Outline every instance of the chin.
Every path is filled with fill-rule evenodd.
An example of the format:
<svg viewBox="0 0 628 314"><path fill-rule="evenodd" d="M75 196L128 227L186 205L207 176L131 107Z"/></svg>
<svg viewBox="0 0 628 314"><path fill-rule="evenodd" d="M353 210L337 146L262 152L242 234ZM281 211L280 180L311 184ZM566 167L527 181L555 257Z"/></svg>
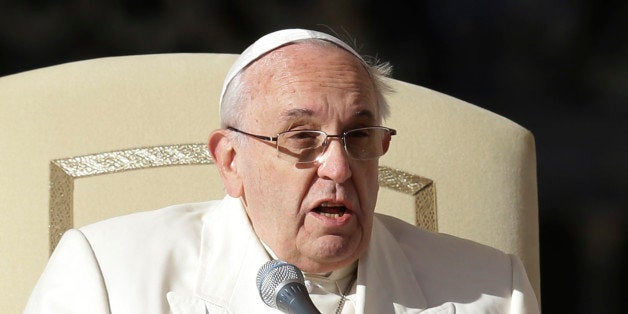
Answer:
<svg viewBox="0 0 628 314"><path fill-rule="evenodd" d="M335 270L349 265L358 260L364 250L362 244L347 245L343 240L341 245L336 241L331 241L321 245L311 260L312 262L311 267L317 269L307 272L326 272Z"/></svg>

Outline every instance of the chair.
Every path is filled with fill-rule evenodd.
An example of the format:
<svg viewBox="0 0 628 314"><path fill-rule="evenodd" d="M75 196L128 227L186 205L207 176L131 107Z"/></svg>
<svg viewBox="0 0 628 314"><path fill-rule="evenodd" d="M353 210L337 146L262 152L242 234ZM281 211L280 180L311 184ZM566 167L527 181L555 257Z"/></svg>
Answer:
<svg viewBox="0 0 628 314"><path fill-rule="evenodd" d="M10 312L21 311L60 234L68 228L135 211L155 209L172 204L220 198L224 193L218 174L204 146L209 133L219 126L217 103L223 76L237 56L228 54L158 54L94 59L39 69L0 78L0 231L0 291L3 295L2 308ZM393 113L385 124L398 130L389 153L380 160L380 200L377 211L391 214L429 230L448 233L480 242L517 255L523 262L538 297L540 290L535 145L530 132L507 119L470 104L425 88L395 80L389 80L396 92L388 97Z"/></svg>

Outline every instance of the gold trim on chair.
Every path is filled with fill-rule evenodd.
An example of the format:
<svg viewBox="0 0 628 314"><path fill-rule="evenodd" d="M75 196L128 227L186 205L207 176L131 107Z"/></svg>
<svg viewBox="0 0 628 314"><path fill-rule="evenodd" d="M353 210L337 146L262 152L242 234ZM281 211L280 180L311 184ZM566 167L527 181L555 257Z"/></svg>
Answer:
<svg viewBox="0 0 628 314"><path fill-rule="evenodd" d="M73 227L73 202L74 180L80 178L127 171L169 166L213 164L213 161L204 144L183 144L175 145L147 147L101 153L63 159L51 160L50 169L49 237L50 253L54 250L64 232ZM383 166L379 166L379 181L381 186L410 195L415 197L416 225L426 230L437 232L435 193L434 186L431 180L415 175Z"/></svg>
<svg viewBox="0 0 628 314"><path fill-rule="evenodd" d="M425 230L436 232L438 231L436 204L436 191L432 180L416 175L384 166L379 166L379 172L378 179L380 186L388 188L406 194L414 196L415 200L415 210L416 218L415 225Z"/></svg>
<svg viewBox="0 0 628 314"><path fill-rule="evenodd" d="M213 161L204 144L182 144L180 145L158 146L132 149L101 153L51 161L50 172L49 236L50 252L54 250L63 233L73 227L73 200L74 180L80 178L126 171L168 166L212 164Z"/></svg>

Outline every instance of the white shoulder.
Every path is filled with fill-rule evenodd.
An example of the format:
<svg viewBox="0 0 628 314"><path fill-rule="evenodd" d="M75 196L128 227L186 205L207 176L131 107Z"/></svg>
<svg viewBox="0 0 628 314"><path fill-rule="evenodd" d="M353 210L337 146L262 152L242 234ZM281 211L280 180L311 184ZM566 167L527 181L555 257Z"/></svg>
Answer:
<svg viewBox="0 0 628 314"><path fill-rule="evenodd" d="M26 307L24 313L51 313L60 311L64 313L109 313L108 295L100 268L89 243L82 232L73 229L66 232L60 241L56 249L50 258L45 270L39 279L30 297Z"/></svg>

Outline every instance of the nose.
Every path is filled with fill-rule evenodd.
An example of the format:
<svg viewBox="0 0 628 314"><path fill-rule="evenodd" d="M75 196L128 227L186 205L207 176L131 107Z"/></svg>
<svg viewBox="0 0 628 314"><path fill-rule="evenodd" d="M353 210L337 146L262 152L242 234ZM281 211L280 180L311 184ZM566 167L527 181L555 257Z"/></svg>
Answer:
<svg viewBox="0 0 628 314"><path fill-rule="evenodd" d="M352 174L349 162L349 158L346 152L341 139L337 138L329 138L329 142L327 148L319 158L319 165L317 171L319 177L332 180L337 183L342 183L349 179Z"/></svg>

